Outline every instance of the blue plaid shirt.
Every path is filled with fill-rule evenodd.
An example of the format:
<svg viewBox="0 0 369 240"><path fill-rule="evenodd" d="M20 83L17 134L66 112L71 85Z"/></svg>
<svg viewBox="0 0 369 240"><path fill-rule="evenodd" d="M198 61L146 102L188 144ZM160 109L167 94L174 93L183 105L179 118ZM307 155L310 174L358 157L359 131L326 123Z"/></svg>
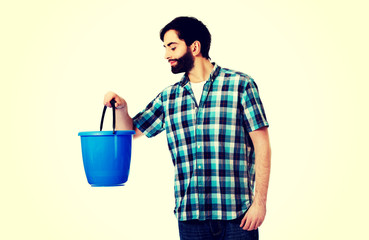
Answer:
<svg viewBox="0 0 369 240"><path fill-rule="evenodd" d="M196 219L201 220L230 220L241 216L251 205L254 186L255 172L254 164L255 158L253 145L248 133L255 130L268 125L268 124L255 82L247 75L214 65L213 71L204 86L200 103L196 102L188 77L184 75L181 81L165 89L142 111L133 118L134 125L148 137L153 137L166 129L168 145L175 168L175 181L174 185L175 199L175 213L179 221Z"/></svg>

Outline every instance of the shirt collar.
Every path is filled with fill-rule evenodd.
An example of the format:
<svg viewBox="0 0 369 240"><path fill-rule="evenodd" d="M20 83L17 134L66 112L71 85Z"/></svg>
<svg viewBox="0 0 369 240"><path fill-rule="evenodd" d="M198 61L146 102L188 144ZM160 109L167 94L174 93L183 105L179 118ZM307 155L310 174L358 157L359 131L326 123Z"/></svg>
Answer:
<svg viewBox="0 0 369 240"><path fill-rule="evenodd" d="M220 71L220 66L218 66L215 62L211 63L213 64L213 68L212 72L211 72L208 80L206 81L214 81L214 80L218 75ZM180 83L181 87L183 87L189 82L189 78L186 72L182 78L179 83Z"/></svg>

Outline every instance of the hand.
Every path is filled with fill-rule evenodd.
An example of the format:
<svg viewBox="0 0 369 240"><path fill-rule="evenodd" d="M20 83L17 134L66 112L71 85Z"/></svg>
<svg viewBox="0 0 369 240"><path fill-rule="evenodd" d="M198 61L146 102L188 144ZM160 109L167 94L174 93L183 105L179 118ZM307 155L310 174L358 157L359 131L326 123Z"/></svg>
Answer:
<svg viewBox="0 0 369 240"><path fill-rule="evenodd" d="M110 101L114 99L116 101L115 105L116 109L121 109L126 107L127 105L126 101L115 93L113 92L109 92L105 94L104 99L104 105L108 107L112 107Z"/></svg>
<svg viewBox="0 0 369 240"><path fill-rule="evenodd" d="M265 204L261 203L254 202L250 207L246 213L244 217L241 222L240 227L248 231L255 230L259 227L260 227L263 222L265 218L266 212L266 208Z"/></svg>

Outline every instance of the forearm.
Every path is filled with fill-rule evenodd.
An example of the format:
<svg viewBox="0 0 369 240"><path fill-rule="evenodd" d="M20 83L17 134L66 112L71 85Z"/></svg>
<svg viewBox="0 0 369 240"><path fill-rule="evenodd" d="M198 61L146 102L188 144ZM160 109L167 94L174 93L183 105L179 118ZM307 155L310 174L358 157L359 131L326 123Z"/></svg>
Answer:
<svg viewBox="0 0 369 240"><path fill-rule="evenodd" d="M261 145L262 149L256 149L255 162L255 192L254 201L258 204L266 205L268 188L269 187L269 183L271 164L271 150L269 144L266 145L268 146L262 146Z"/></svg>
<svg viewBox="0 0 369 240"><path fill-rule="evenodd" d="M116 109L116 130L134 130L135 132L135 136L134 134L133 138L136 139L144 134L143 133L133 125L133 120L128 113L128 107L125 101L122 104L124 107Z"/></svg>
<svg viewBox="0 0 369 240"><path fill-rule="evenodd" d="M262 128L250 133L250 136L253 142L255 154L255 189L254 202L265 205L267 200L267 195L269 183L271 164L271 149L269 139L268 128Z"/></svg>
<svg viewBox="0 0 369 240"><path fill-rule="evenodd" d="M133 130L133 121L131 117L130 117L128 113L127 104L124 108L120 109L116 109L116 130Z"/></svg>
<svg viewBox="0 0 369 240"><path fill-rule="evenodd" d="M269 140L268 129L265 127L249 133L252 140L254 146L255 156L255 193L253 203L246 213L244 217L241 222L240 226L245 230L252 230L256 229L263 223L266 213L266 205L268 188L269 184L269 180L271 164L271 150Z"/></svg>

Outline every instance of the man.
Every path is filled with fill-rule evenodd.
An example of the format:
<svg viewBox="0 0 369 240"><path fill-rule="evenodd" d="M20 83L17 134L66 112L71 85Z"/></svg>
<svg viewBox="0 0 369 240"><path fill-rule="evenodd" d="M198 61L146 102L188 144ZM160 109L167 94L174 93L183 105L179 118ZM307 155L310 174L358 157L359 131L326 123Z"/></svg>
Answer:
<svg viewBox="0 0 369 240"><path fill-rule="evenodd" d="M128 114L126 101L112 91L105 95L104 104L110 107L110 100L115 99L117 110L117 130L135 129L136 133L135 138L142 135L153 137L165 130L167 135L168 144L175 170L175 180L174 187L176 202L174 211L178 219L180 239L258 239L258 228L264 220L266 212L266 202L270 171L270 163L271 153L268 132L268 124L255 82L248 75L223 68L209 61L209 53L211 36L205 25L197 19L188 17L178 17L164 27L160 33L165 49L165 58L170 63L173 74L184 73L182 80L164 90L141 112L132 119Z"/></svg>

